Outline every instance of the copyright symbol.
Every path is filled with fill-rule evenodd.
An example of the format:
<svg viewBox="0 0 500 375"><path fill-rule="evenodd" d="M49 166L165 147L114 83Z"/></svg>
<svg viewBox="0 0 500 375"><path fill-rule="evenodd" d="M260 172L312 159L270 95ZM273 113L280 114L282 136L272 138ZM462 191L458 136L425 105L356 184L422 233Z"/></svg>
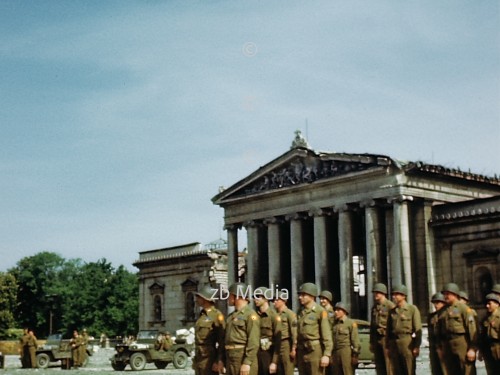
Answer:
<svg viewBox="0 0 500 375"><path fill-rule="evenodd" d="M257 46L255 43L251 42L246 42L248 43L245 43L242 49L244 55L248 57L252 57L256 55L257 53Z"/></svg>

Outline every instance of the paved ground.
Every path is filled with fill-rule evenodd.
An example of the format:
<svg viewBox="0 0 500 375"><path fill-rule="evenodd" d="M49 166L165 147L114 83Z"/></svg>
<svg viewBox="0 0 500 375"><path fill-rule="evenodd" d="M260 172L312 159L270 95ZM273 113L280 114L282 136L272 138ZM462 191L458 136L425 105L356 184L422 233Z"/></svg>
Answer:
<svg viewBox="0 0 500 375"><path fill-rule="evenodd" d="M101 349L90 358L90 362L86 368L75 370L71 370L71 374L87 374L90 372L108 374L118 373L111 368L109 359L115 352L111 349ZM15 355L8 355L6 358L5 370L0 370L0 374L14 374L18 375L27 374L42 373L45 375L60 375L66 371L57 367L53 367L43 370L21 369L20 364L19 357ZM179 370L170 365L165 370L159 370L152 364L147 365L145 370L136 374L148 374L189 375L193 375L194 371L191 368L190 362L185 370ZM430 375L427 350L424 348L418 362L417 369L417 375ZM375 375L375 371L372 367L367 369L358 369L355 375ZM477 362L477 375L487 375L483 363ZM131 374L137 372L133 372L128 366L124 372Z"/></svg>

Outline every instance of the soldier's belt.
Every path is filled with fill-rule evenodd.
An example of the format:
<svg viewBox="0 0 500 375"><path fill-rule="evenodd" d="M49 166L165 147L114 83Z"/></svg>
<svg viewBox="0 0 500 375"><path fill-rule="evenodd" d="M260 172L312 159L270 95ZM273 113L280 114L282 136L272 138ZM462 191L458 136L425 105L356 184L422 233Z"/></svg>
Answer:
<svg viewBox="0 0 500 375"><path fill-rule="evenodd" d="M463 337L466 335L463 333L457 333L455 334L447 334L446 337L445 335L446 339L454 339Z"/></svg>
<svg viewBox="0 0 500 375"><path fill-rule="evenodd" d="M394 334L390 335L390 339L401 339L411 337L411 333L401 333L399 334Z"/></svg>
<svg viewBox="0 0 500 375"><path fill-rule="evenodd" d="M226 350L241 349L245 348L245 345L240 344L237 344L233 345L225 345L225 348Z"/></svg>

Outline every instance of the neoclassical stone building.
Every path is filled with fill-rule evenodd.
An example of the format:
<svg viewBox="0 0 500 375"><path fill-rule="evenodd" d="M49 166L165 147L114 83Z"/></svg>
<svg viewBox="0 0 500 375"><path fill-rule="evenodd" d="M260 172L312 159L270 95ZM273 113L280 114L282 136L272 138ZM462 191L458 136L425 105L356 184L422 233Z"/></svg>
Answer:
<svg viewBox="0 0 500 375"><path fill-rule="evenodd" d="M303 282L313 281L323 289L331 289L336 301L341 300L350 305L354 317L367 317L372 301L370 290L375 282L385 282L390 286L403 282L409 288L409 300L418 305L425 316L429 306L429 296L441 288L445 282L455 281L472 294L475 302L480 303L484 292L495 281L499 282L498 255L500 247L500 179L418 162L401 162L385 155L314 152L298 132L291 149L215 196L212 203L223 207L228 243L229 283L237 279L238 231L247 230L247 283L254 286L275 285L290 290L293 308L297 308L296 290Z"/></svg>
<svg viewBox="0 0 500 375"><path fill-rule="evenodd" d="M191 328L198 317L198 311L195 305L195 292L199 290L205 285L210 285L215 288L227 289L227 242L221 239L204 245L197 242L178 246L140 252L138 260L134 262L134 266L138 268L139 286L139 329L154 329L167 330L173 332L179 328ZM238 258L240 263L237 268L242 276L244 269L244 257L242 253ZM219 308L225 311L225 303L221 303Z"/></svg>

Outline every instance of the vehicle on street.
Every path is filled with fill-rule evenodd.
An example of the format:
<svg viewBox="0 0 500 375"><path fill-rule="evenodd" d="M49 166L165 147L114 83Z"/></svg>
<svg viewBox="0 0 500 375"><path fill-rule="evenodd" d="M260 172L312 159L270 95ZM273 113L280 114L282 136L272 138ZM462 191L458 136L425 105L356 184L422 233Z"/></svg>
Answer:
<svg viewBox="0 0 500 375"><path fill-rule="evenodd" d="M38 347L36 351L37 368L47 368L52 363L61 361L61 368L70 368L72 365L72 353L70 343L70 339L63 339L63 334L51 334L47 339L46 343ZM90 344L87 345L87 357L82 366L86 366L88 362L89 357L94 354L93 346Z"/></svg>
<svg viewBox="0 0 500 375"><path fill-rule="evenodd" d="M185 340L176 340L169 350L159 350L154 347L161 333L157 330L143 330L138 333L136 340L130 343L117 344L115 348L116 351L113 357L110 358L112 368L117 371L123 371L127 365L130 365L131 369L135 371L143 370L148 363L154 363L158 369L164 369L171 362L176 369L184 369L187 365L188 359L191 355L194 346L185 342Z"/></svg>

